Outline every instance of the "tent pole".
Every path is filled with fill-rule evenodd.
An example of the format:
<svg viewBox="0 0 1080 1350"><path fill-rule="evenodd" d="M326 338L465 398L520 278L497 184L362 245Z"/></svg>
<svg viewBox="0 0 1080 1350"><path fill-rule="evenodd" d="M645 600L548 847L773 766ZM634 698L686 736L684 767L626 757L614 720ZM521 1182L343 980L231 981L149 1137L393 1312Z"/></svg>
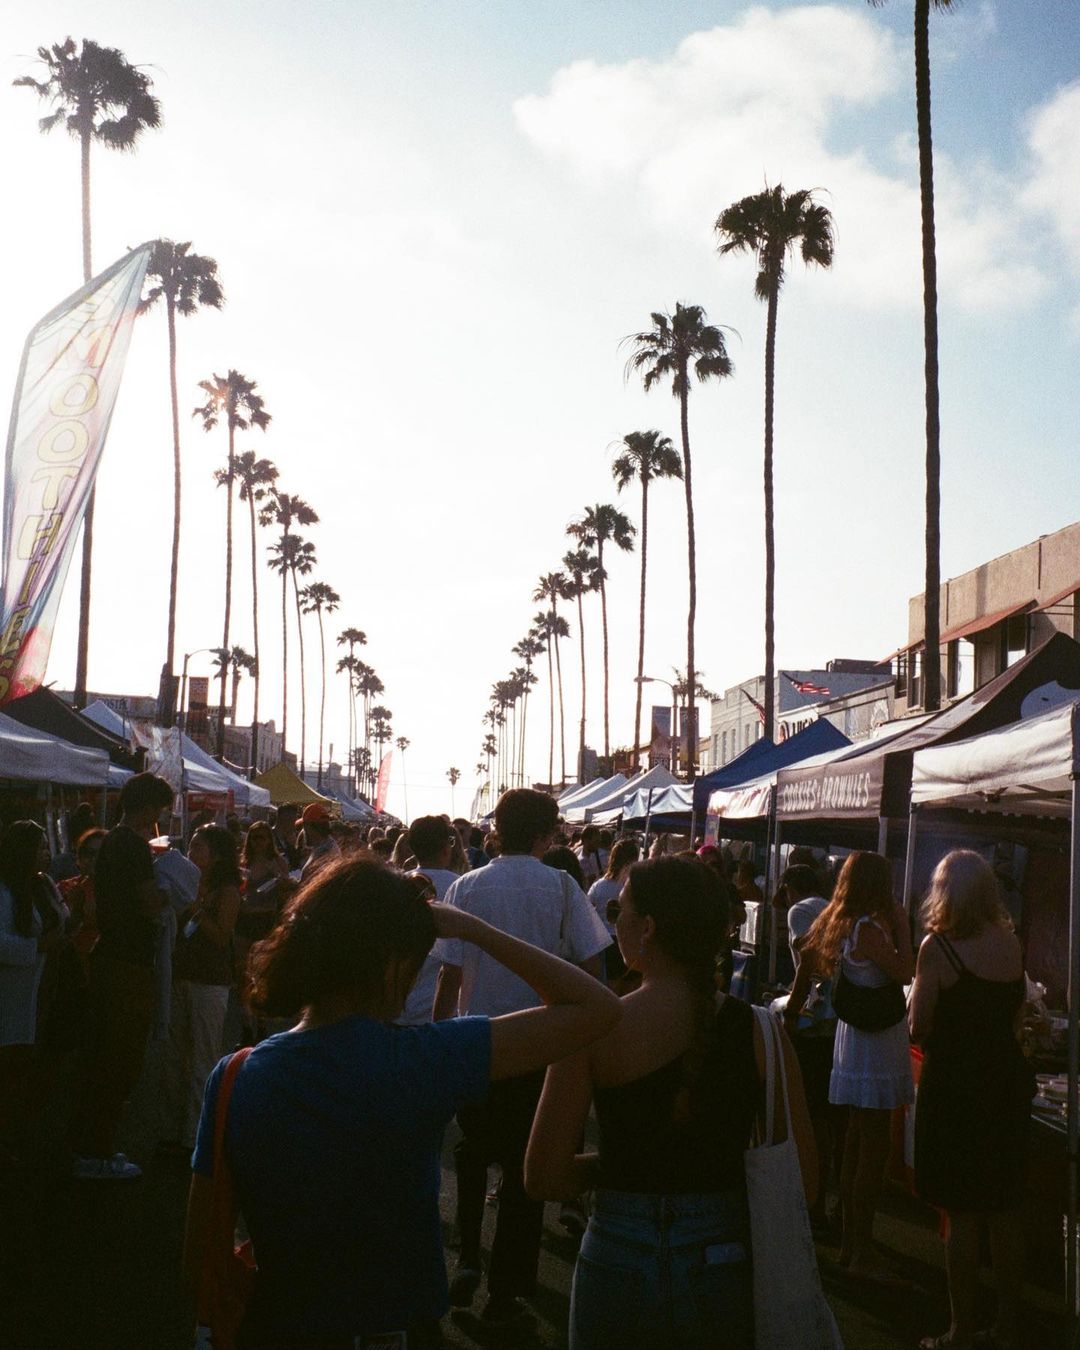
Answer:
<svg viewBox="0 0 1080 1350"><path fill-rule="evenodd" d="M878 818L877 852L883 856L887 855L888 833L888 818L883 815Z"/></svg>
<svg viewBox="0 0 1080 1350"><path fill-rule="evenodd" d="M1080 926L1080 793L1077 789L1077 709L1073 709L1073 756L1071 817L1068 1001L1067 1148L1066 1247L1066 1282L1069 1313L1074 1318L1080 1316L1080 1292L1078 1276L1077 1226L1078 1210L1078 1157L1080 1138L1080 1104L1078 1100L1078 1078L1080 1074Z"/></svg>
<svg viewBox="0 0 1080 1350"><path fill-rule="evenodd" d="M775 985L777 972L777 949L779 933L778 910L773 902L779 888L781 858L782 826L777 819L774 834L774 852L772 860L770 884L767 888L767 903L769 907L769 955L768 976L770 985Z"/></svg>
<svg viewBox="0 0 1080 1350"><path fill-rule="evenodd" d="M647 858L648 852L653 793L653 787L648 788L646 816L645 823L643 852Z"/></svg>
<svg viewBox="0 0 1080 1350"><path fill-rule="evenodd" d="M910 913L912 900L913 875L917 830L917 821L916 806L913 802L909 807L909 811L905 859L903 902L905 908Z"/></svg>

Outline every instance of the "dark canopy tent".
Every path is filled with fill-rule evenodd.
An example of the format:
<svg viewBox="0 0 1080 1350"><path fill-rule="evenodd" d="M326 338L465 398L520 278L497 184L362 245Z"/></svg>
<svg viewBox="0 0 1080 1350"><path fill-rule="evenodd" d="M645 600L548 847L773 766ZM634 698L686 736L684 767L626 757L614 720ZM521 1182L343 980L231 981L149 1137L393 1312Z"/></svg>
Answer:
<svg viewBox="0 0 1080 1350"><path fill-rule="evenodd" d="M45 733L77 746L106 751L111 763L136 773L142 769L144 756L142 751L133 752L125 743L112 736L94 722L78 713L48 688L42 687L5 705L4 713L28 728Z"/></svg>
<svg viewBox="0 0 1080 1350"><path fill-rule="evenodd" d="M908 818L913 758L917 750L974 736L1038 714L1080 696L1080 645L1064 634L1058 633L987 684L936 714L888 738L854 745L851 751L819 766L786 768L778 775L776 791L776 818L787 842L813 838L821 842L826 832L830 843L864 845L876 834L881 838L883 822Z"/></svg>
<svg viewBox="0 0 1080 1350"><path fill-rule="evenodd" d="M710 796L713 791L738 785L825 752L850 744L850 740L826 718L820 718L793 736L777 744L766 738L760 739L741 754L710 774L696 778L693 785L693 811L698 820L704 819Z"/></svg>

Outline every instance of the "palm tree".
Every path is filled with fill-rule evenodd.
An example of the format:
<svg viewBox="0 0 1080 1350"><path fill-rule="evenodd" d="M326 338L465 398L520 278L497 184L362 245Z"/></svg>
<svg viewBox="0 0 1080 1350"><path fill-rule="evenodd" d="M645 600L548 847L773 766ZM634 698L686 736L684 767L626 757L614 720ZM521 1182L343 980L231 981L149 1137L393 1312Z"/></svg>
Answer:
<svg viewBox="0 0 1080 1350"><path fill-rule="evenodd" d="M523 679L523 702L522 721L520 733L520 785L524 786L525 778L525 760L527 704L531 685L538 683L537 677L532 674L532 664L537 657L543 654L546 649L546 643L540 639L539 635L534 628L512 649L514 653L522 658L525 664Z"/></svg>
<svg viewBox="0 0 1080 1350"><path fill-rule="evenodd" d="M300 770L303 777L306 763L306 682L305 645L302 618L301 595L298 577L309 575L318 561L314 545L298 536L293 536L288 565L292 583L298 633L298 645L300 661L301 713L301 733Z"/></svg>
<svg viewBox="0 0 1080 1350"><path fill-rule="evenodd" d="M410 820L407 801L407 781L405 757L405 753L411 742L405 736L400 736L396 738L395 744L401 754L402 762L402 780L404 803L405 819L408 824Z"/></svg>
<svg viewBox="0 0 1080 1350"><path fill-rule="evenodd" d="M640 482L642 495L641 512L641 551L639 611L639 640L636 693L634 755L637 762L641 740L641 719L644 667L649 486L654 479L683 477L678 455L670 439L655 430L632 432L623 437L621 448L612 465L612 471L619 492L635 481Z"/></svg>
<svg viewBox="0 0 1080 1350"><path fill-rule="evenodd" d="M549 738L548 787L553 788L555 706L555 695L553 657L552 647L557 644L558 638L569 636L569 625L553 610L534 614L532 633L542 644L546 651L549 677Z"/></svg>
<svg viewBox="0 0 1080 1350"><path fill-rule="evenodd" d="M558 599L567 597L567 581L565 575L557 570L540 576L532 597L534 601L550 601L553 620L553 635L555 642L555 658L559 699L561 766L561 782L566 783L566 773L565 720L561 671L560 639L569 636L569 628L558 615ZM560 631L560 625L568 629L565 633Z"/></svg>
<svg viewBox="0 0 1080 1350"><path fill-rule="evenodd" d="M955 7L954 0L914 0L914 53L919 164L924 307L924 357L926 464L925 576L924 597L923 706L926 711L937 711L941 703L940 650L940 437L935 198L934 194L929 25L930 9L950 13ZM875 6L884 0L869 0Z"/></svg>
<svg viewBox="0 0 1080 1350"><path fill-rule="evenodd" d="M269 499L259 512L259 521L263 526L277 524L283 529L279 541L270 548L274 559L271 563L272 570L278 571L282 579L282 741L283 753L287 744L288 672L287 612L287 582L289 571L288 556L293 548L289 541L296 526L308 527L318 523L319 517L306 501L297 496L281 492L276 486L271 488Z"/></svg>
<svg viewBox="0 0 1080 1350"><path fill-rule="evenodd" d="M373 738L378 748L379 767L381 770L383 755L383 745L392 738L392 732L391 724L392 714L388 708L380 705L371 709L371 725ZM373 763L371 772L374 784L375 770Z"/></svg>
<svg viewBox="0 0 1080 1350"><path fill-rule="evenodd" d="M578 539L586 547L596 546L597 564L602 613L604 684L604 759L610 758L609 700L609 648L606 597L606 573L603 562L603 549L606 542L610 541L623 551L632 551L635 529L627 516L612 505L598 504L586 509L581 520L568 525L567 534Z"/></svg>
<svg viewBox="0 0 1080 1350"><path fill-rule="evenodd" d="M489 786L491 786L492 774L492 761L497 752L497 743L493 734L489 732L485 735L481 752L485 758L486 762L486 770ZM488 720L486 714L484 721Z"/></svg>
<svg viewBox="0 0 1080 1350"><path fill-rule="evenodd" d="M456 817L455 796L456 783L460 780L460 771L455 767L450 767L447 772L447 776L449 780L451 788L451 815Z"/></svg>
<svg viewBox="0 0 1080 1350"><path fill-rule="evenodd" d="M255 427L265 431L272 418L266 411L263 397L255 392L256 383L231 368L225 378L215 374L208 380L199 381L199 386L207 395L206 403L194 409L192 415L201 418L204 430L208 433L216 427L221 417L225 416L228 439L226 475L223 481L227 494L225 600L222 647L229 648L232 595L231 591L233 543L232 525L233 513L233 486L235 475L235 433ZM222 755L224 743L225 677L223 672L220 686L217 754Z"/></svg>
<svg viewBox="0 0 1080 1350"><path fill-rule="evenodd" d="M160 125L160 102L151 94L152 82L143 71L130 64L118 49L103 47L85 38L80 51L70 36L61 44L38 48L38 59L45 68L45 79L39 81L28 75L14 80L13 85L31 88L52 106L52 111L38 122L43 134L62 125L80 144L83 281L88 282L92 277L91 241L90 149L93 141L119 151L134 151L142 132ZM84 517L80 590L80 607L74 699L76 709L84 708L86 700L95 492L90 490Z"/></svg>
<svg viewBox="0 0 1080 1350"><path fill-rule="evenodd" d="M220 648L214 649L214 659L213 663L218 670L226 674L231 670L232 678L230 709L230 720L235 727L239 683L242 672L246 670L249 674L254 674L256 667L256 658L240 646L234 646L230 649Z"/></svg>
<svg viewBox="0 0 1080 1350"><path fill-rule="evenodd" d="M167 238L154 241L146 276L148 288L140 304L139 313L147 312L162 298L165 302L167 324L174 469L174 500L166 658L159 687L158 720L164 726L171 725L174 709L174 654L181 518L181 458L176 369L176 315L191 316L201 307L222 308L224 296L217 274L217 262L212 258L190 253L190 242L177 244Z"/></svg>
<svg viewBox="0 0 1080 1350"><path fill-rule="evenodd" d="M328 584L321 582L312 582L300 592L300 599L303 603L304 613L316 613L319 628L321 659L321 684L319 730L319 750L317 788L322 789L325 702L326 692L326 663L325 640L323 625L323 613L333 613L340 603L340 596Z"/></svg>
<svg viewBox="0 0 1080 1350"><path fill-rule="evenodd" d="M249 511L250 533L250 552L252 587L252 610L255 664L254 677L254 694L251 735L251 764L258 769L258 742L260 675L260 647L258 613L258 574L256 541L257 505L263 503L275 489L278 471L269 459L256 457L253 451L246 451L236 457L234 472L239 485L239 499L247 503ZM222 483L222 471L218 470L218 482Z"/></svg>
<svg viewBox="0 0 1080 1350"><path fill-rule="evenodd" d="M337 672L347 671L349 680L348 723L348 741L346 764L351 766L356 743L355 728L355 705L353 695L353 682L356 674L355 647L367 644L366 634L357 628L351 627L342 631L337 638L337 646L348 646L347 660L343 657L337 664Z"/></svg>
<svg viewBox="0 0 1080 1350"><path fill-rule="evenodd" d="M703 685L701 678L705 672L696 672L694 691L695 696L693 702L688 698L688 684L685 672L674 668L674 681L672 686L673 700L677 706L682 701L684 719L690 721L690 707L696 708L698 700L713 702L718 699L718 695ZM693 778L697 773L697 747L695 744L693 756L687 761L688 777Z"/></svg>
<svg viewBox="0 0 1080 1350"><path fill-rule="evenodd" d="M718 216L715 227L721 239L720 253L753 252L759 263L754 295L767 303L765 362L764 464L765 534L765 737L775 739L775 567L773 445L776 331L779 294L785 278L785 262L798 245L804 264L829 268L833 261L834 233L830 210L814 200L812 191L804 189L787 194L781 183L733 203Z"/></svg>
<svg viewBox="0 0 1080 1350"><path fill-rule="evenodd" d="M567 553L562 560L566 578L565 596L576 600L578 610L581 675L581 714L579 728L579 744L578 769L579 781L583 781L586 734L586 670L583 613L583 595L599 588L598 561L585 546Z"/></svg>
<svg viewBox="0 0 1080 1350"><path fill-rule="evenodd" d="M360 661L358 666L355 689L357 694L362 696L364 705L364 744L370 755L372 700L384 693L384 685L372 667Z"/></svg>
<svg viewBox="0 0 1080 1350"><path fill-rule="evenodd" d="M707 324L705 310L701 306L676 303L674 315L655 311L650 315L653 327L623 339L633 347L625 372L642 372L645 391L670 378L673 396L679 401L687 524L689 591L687 630L687 666L692 686L695 665L696 575L696 551L688 413L691 366L699 383L730 376L733 370L721 328ZM697 728L687 725L687 764L692 763L691 740Z"/></svg>

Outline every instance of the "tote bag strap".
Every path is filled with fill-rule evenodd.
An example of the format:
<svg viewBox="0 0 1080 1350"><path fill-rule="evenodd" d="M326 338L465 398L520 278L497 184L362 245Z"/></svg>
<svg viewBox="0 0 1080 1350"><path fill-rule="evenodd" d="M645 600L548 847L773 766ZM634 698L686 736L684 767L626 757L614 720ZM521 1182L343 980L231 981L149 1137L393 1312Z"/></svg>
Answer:
<svg viewBox="0 0 1080 1350"><path fill-rule="evenodd" d="M767 1009L753 1004L753 1011L761 1031L764 1049L765 1069L765 1126L762 1146L770 1146L776 1142L776 1082L779 1077L784 1108L785 1138L792 1138L792 1127L789 1088L784 1063L780 1031L776 1017Z"/></svg>
<svg viewBox="0 0 1080 1350"><path fill-rule="evenodd" d="M225 1069L216 1104L213 1159L213 1167L215 1179L222 1174L227 1165L224 1154L224 1140L229 1104L235 1080L239 1070L251 1051L252 1047L244 1047L231 1055Z"/></svg>

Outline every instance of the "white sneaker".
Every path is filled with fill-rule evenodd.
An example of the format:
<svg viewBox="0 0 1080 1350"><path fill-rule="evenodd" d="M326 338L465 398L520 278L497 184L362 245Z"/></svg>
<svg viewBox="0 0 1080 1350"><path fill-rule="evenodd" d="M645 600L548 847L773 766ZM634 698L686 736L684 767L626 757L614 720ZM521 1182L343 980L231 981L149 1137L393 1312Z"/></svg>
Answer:
<svg viewBox="0 0 1080 1350"><path fill-rule="evenodd" d="M75 1157L72 1170L73 1179L103 1181L132 1180L142 1176L142 1169L137 1165L129 1161L124 1154L118 1153L110 1158L93 1158Z"/></svg>

